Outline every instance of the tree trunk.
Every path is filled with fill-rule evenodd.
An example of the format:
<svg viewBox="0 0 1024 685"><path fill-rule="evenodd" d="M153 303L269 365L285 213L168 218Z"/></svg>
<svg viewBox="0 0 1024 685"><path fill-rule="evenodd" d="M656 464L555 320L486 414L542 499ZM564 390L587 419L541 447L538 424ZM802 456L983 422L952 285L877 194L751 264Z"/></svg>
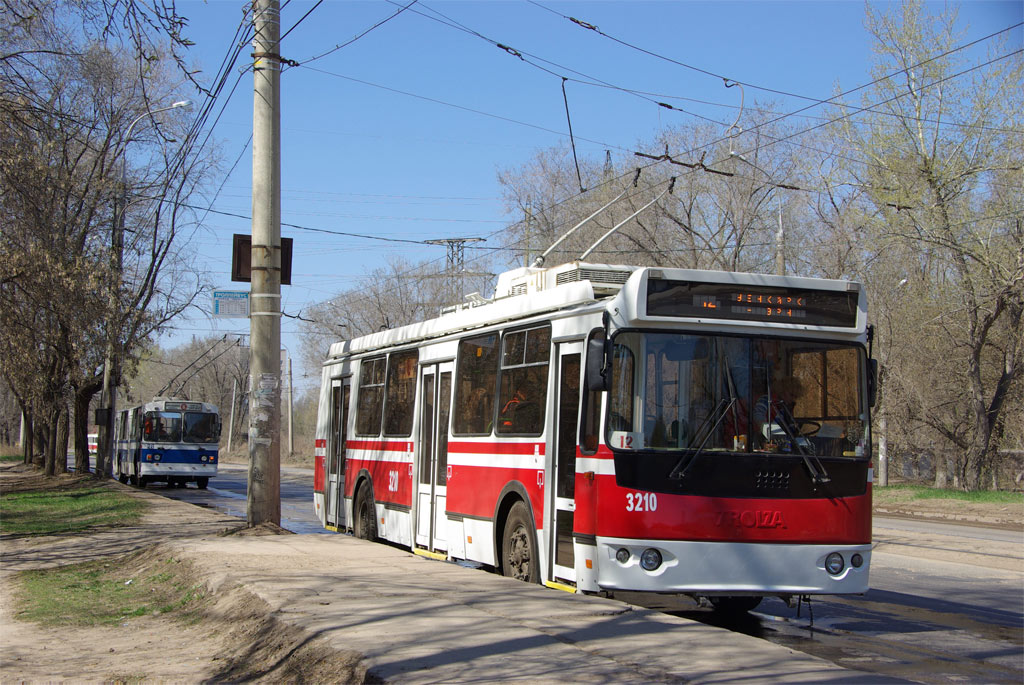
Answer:
<svg viewBox="0 0 1024 685"><path fill-rule="evenodd" d="M884 412L882 412L879 421L878 463L877 478L877 484L882 487L888 486L888 469L889 461L887 431L887 420Z"/></svg>
<svg viewBox="0 0 1024 685"><path fill-rule="evenodd" d="M34 427L34 443L32 457L32 462L42 467L44 464L44 460L47 443L47 435L45 431L45 425L40 422L42 420L36 420Z"/></svg>
<svg viewBox="0 0 1024 685"><path fill-rule="evenodd" d="M74 403L74 438L75 460L75 472L82 474L89 473L88 430L90 423L89 409L92 399L98 391L101 382L97 381L83 386L75 390Z"/></svg>
<svg viewBox="0 0 1024 685"><path fill-rule="evenodd" d="M49 419L48 424L45 428L46 434L46 444L44 458L44 471L47 476L55 476L55 457L57 442L57 425L59 417L59 409L55 408L49 411Z"/></svg>
<svg viewBox="0 0 1024 685"><path fill-rule="evenodd" d="M62 402L57 430L57 434L55 458L55 474L68 473L68 461L67 457L69 438L69 410L66 402Z"/></svg>
<svg viewBox="0 0 1024 685"><path fill-rule="evenodd" d="M33 414L29 411L24 411L24 417L25 425L22 439L23 459L23 464L30 464L32 460L32 455L34 440Z"/></svg>
<svg viewBox="0 0 1024 685"><path fill-rule="evenodd" d="M935 472L934 487L942 489L948 487L948 476L946 456L943 454L939 453L934 456L934 466Z"/></svg>

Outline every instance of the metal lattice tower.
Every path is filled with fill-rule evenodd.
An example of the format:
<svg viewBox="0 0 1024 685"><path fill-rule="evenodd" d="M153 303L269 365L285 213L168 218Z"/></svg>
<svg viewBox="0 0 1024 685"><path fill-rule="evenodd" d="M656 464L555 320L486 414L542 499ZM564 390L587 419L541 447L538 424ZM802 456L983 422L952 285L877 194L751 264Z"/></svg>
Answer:
<svg viewBox="0 0 1024 685"><path fill-rule="evenodd" d="M466 243L483 242L484 238L472 237L454 237L452 238L432 239L424 241L429 244L446 246L447 260L445 275L445 291L449 302L458 303L464 300L464 288L465 266L464 251Z"/></svg>

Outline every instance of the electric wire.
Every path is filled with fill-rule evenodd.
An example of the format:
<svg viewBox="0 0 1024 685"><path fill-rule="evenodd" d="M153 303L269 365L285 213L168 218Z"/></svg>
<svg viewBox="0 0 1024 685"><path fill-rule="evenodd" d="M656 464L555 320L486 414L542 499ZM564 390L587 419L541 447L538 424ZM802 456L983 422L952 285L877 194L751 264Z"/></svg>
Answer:
<svg viewBox="0 0 1024 685"><path fill-rule="evenodd" d="M1024 22L1020 22L1008 27L935 55L914 65L880 77L872 81L855 87L825 100L759 85L729 77L698 67L674 59L646 49L606 33L593 24L561 13L545 6L535 0L527 0L530 4L561 17L585 29L590 30L607 39L626 47L663 61L727 82L732 81L747 87L789 97L812 101L811 107L830 103L883 81L894 78L907 71L919 68L931 62L971 47L1022 26Z"/></svg>
<svg viewBox="0 0 1024 685"><path fill-rule="evenodd" d="M294 24L282 35L279 37L278 41L279 45L283 43L284 39L308 17L314 11L322 4L323 0L317 0L317 2ZM285 9L282 6L280 10Z"/></svg>
<svg viewBox="0 0 1024 685"><path fill-rule="evenodd" d="M389 16L366 29L349 40L343 43L335 45L334 47L322 53L303 60L298 60L300 64L306 64L318 60L346 47L357 41L372 31L393 19L414 5L419 0L413 0Z"/></svg>

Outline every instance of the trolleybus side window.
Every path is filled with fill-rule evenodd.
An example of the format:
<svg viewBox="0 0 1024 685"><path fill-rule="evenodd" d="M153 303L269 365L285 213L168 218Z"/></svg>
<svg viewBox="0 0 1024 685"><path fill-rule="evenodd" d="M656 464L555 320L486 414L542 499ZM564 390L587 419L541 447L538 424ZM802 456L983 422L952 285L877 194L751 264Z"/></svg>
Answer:
<svg viewBox="0 0 1024 685"><path fill-rule="evenodd" d="M348 413L348 397L347 393L343 395L343 386L332 386L330 437L330 462L328 466L328 473L344 473L345 461L343 457L345 453L345 441L347 430L346 422Z"/></svg>
<svg viewBox="0 0 1024 685"><path fill-rule="evenodd" d="M365 359L361 362L356 421L356 434L363 436L377 436L380 432L384 393L384 386L386 357L382 356L374 359Z"/></svg>
<svg viewBox="0 0 1024 685"><path fill-rule="evenodd" d="M455 416L453 422L453 433L459 435L480 435L490 433L494 412L494 400L496 384L498 360L498 335L493 333L464 339L459 343L455 406Z"/></svg>
<svg viewBox="0 0 1024 685"><path fill-rule="evenodd" d="M439 390L440 402L438 428L439 432L438 439L438 454L436 462L436 485L447 485L448 431L449 430L450 406L452 376L451 372L442 372Z"/></svg>
<svg viewBox="0 0 1024 685"><path fill-rule="evenodd" d="M391 354L387 372L385 409L384 418L384 436L406 437L411 435L414 415L414 399L418 353L417 349Z"/></svg>
<svg viewBox="0 0 1024 685"><path fill-rule="evenodd" d="M611 392L609 394L609 415L610 431L633 431L634 374L635 358L633 352L627 346L617 343L613 347L612 355L613 359L612 366Z"/></svg>
<svg viewBox="0 0 1024 685"><path fill-rule="evenodd" d="M588 385L584 394L582 412L583 419L580 423L580 443L581 452L585 454L596 454L599 440L601 405L602 392L598 389L591 389ZM592 332L591 340L604 340L604 332L599 329ZM588 343L587 354L601 354L591 351L592 347ZM588 362L589 367L593 362Z"/></svg>
<svg viewBox="0 0 1024 685"><path fill-rule="evenodd" d="M499 404L500 408L496 432L504 434L528 434L539 435L543 430L547 393L550 350L550 326L546 326L508 332L504 335L500 381Z"/></svg>

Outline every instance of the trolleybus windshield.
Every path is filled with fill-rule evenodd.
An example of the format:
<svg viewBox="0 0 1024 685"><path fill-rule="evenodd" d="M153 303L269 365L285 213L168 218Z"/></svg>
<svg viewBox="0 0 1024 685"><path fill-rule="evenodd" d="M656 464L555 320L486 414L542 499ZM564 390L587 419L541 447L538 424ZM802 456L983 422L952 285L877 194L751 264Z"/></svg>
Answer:
<svg viewBox="0 0 1024 685"><path fill-rule="evenodd" d="M191 443L218 443L220 436L220 424L218 415L213 413L199 412L186 412L184 416L183 435L183 441Z"/></svg>
<svg viewBox="0 0 1024 685"><path fill-rule="evenodd" d="M861 346L830 342L748 337L629 331L616 335L612 351L612 373L606 427L608 444L616 450L674 450L706 453L750 452L836 458L866 458L868 420L865 387L865 355Z"/></svg>

